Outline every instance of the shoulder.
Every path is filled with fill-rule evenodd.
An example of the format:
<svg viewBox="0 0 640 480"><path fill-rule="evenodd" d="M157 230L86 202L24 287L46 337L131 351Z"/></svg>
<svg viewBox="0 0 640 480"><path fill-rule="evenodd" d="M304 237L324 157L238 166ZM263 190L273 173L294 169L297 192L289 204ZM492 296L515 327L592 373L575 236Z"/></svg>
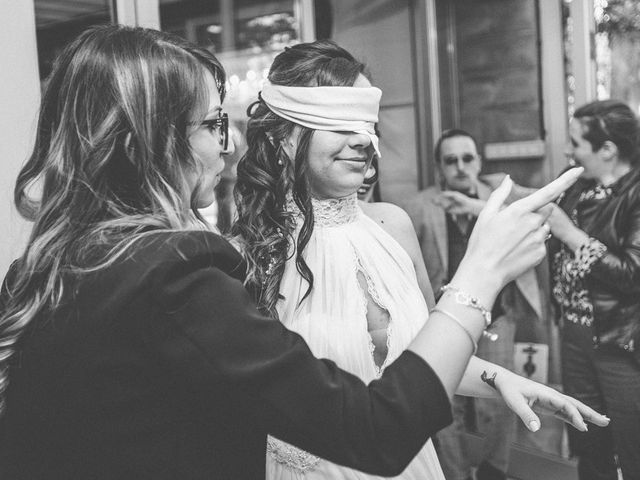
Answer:
<svg viewBox="0 0 640 480"><path fill-rule="evenodd" d="M151 233L139 240L138 244L134 246L130 257L136 266L144 270L148 275L152 270L156 276L161 272L175 271L188 272L204 268L214 267L239 280L243 279L245 270L242 258L235 248L220 235L207 231L192 231L168 232L159 232Z"/></svg>
<svg viewBox="0 0 640 480"><path fill-rule="evenodd" d="M394 204L385 202L380 202L368 203L360 202L360 207L367 216L378 223L391 225L402 224L410 221L406 212L400 207Z"/></svg>
<svg viewBox="0 0 640 480"><path fill-rule="evenodd" d="M421 190L411 197L410 201L421 202L427 201L432 199L436 197L441 193L441 189L437 186L433 185Z"/></svg>
<svg viewBox="0 0 640 480"><path fill-rule="evenodd" d="M497 173L487 174L479 176L479 184L484 184L488 189L487 195L494 190L497 189L507 176L507 174L502 172ZM512 189L506 201L507 205L508 204L525 197L536 191L538 188L527 187L514 182Z"/></svg>
<svg viewBox="0 0 640 480"><path fill-rule="evenodd" d="M635 167L628 175L624 182L622 186L623 194L626 197L636 206L640 201L640 167Z"/></svg>
<svg viewBox="0 0 640 480"><path fill-rule="evenodd" d="M410 218L406 211L394 204L383 202L377 202L375 203L361 203L361 207L365 215L366 215L400 243L403 244L403 240L408 236L415 237L416 234Z"/></svg>
<svg viewBox="0 0 640 480"><path fill-rule="evenodd" d="M430 186L425 189L420 191L408 199L405 205L409 216L415 220L417 216L423 215L427 211L440 208L435 201L442 191L438 186Z"/></svg>
<svg viewBox="0 0 640 480"><path fill-rule="evenodd" d="M506 178L506 174L502 172L497 173L485 174L479 176L478 179L479 181L487 186L492 190L495 190L502 182Z"/></svg>
<svg viewBox="0 0 640 480"><path fill-rule="evenodd" d="M107 280L112 284L119 285L116 290L123 288L127 291L133 289L138 292L144 292L145 301L164 312L177 312L184 308L191 308L200 305L211 311L218 306L225 305L235 302L247 302L247 293L243 287L246 271L246 265L238 252L221 236L208 231L186 231L182 232L159 232L142 239L126 259L109 272Z"/></svg>

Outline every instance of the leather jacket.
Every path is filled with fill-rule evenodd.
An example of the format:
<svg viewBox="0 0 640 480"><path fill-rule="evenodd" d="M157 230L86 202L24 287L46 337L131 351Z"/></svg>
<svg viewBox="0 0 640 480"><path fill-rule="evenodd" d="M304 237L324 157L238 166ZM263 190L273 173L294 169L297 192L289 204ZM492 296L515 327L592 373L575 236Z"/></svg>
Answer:
<svg viewBox="0 0 640 480"><path fill-rule="evenodd" d="M640 168L634 168L611 186L611 194L608 198L595 202L581 202L576 209L578 226L590 236L602 242L607 248L606 253L592 265L584 280L594 309L594 348L622 349L632 353L640 360ZM576 207L581 192L590 185L581 180L569 189L559 203L562 209L569 214ZM556 241L555 249L559 248L559 242Z"/></svg>

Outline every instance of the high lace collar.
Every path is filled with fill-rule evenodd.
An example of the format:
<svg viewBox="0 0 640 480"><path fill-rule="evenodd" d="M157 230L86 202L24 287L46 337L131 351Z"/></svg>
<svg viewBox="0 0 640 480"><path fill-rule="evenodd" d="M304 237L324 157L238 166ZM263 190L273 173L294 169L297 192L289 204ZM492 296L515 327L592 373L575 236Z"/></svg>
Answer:
<svg viewBox="0 0 640 480"><path fill-rule="evenodd" d="M314 223L316 226L329 227L342 225L354 222L358 217L360 210L358 203L357 192L342 198L322 200L311 198L314 215ZM289 194L287 204L287 209L299 215L300 211L290 195Z"/></svg>

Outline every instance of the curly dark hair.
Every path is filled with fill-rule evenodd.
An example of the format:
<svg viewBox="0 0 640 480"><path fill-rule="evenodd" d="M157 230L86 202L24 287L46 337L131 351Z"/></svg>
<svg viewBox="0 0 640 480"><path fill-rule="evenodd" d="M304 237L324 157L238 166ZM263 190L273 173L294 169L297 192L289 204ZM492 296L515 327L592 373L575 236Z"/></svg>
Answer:
<svg viewBox="0 0 640 480"><path fill-rule="evenodd" d="M237 181L234 192L238 216L231 233L240 244L249 266L246 285L253 294L262 312L277 319L276 304L279 298L279 287L287 259L293 254L295 219L286 206L287 197L290 193L304 219L295 247L296 268L309 285L303 299L308 295L313 287L313 275L302 255L313 231L314 221L309 184L306 172L309 147L314 131L277 116L260 99L248 108L247 143L249 147L237 166ZM352 86L360 74L366 74L365 65L332 41L322 40L288 47L274 59L268 77L272 84L287 86ZM296 134L298 143L294 158L290 159L281 145Z"/></svg>

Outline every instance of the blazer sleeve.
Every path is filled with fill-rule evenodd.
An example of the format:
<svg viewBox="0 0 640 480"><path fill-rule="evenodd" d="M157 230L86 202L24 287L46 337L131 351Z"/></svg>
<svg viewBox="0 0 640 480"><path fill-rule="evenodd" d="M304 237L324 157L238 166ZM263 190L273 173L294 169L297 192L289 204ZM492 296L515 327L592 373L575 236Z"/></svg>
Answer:
<svg viewBox="0 0 640 480"><path fill-rule="evenodd" d="M607 245L607 252L591 266L589 276L624 294L640 293L640 203L636 202L633 208L629 211L625 223L627 231L620 247L615 249Z"/></svg>
<svg viewBox="0 0 640 480"><path fill-rule="evenodd" d="M440 381L428 364L412 352L406 350L385 372L381 378L366 385L358 378L341 370L332 361L316 359L301 336L288 330L279 322L261 316L241 283L214 266L180 263L154 274L153 301L158 311L148 328L146 342L191 382L201 385L223 384L249 399L252 409L265 419L269 431L275 436L331 461L367 472L387 476L400 474L432 434L451 423L450 403Z"/></svg>

